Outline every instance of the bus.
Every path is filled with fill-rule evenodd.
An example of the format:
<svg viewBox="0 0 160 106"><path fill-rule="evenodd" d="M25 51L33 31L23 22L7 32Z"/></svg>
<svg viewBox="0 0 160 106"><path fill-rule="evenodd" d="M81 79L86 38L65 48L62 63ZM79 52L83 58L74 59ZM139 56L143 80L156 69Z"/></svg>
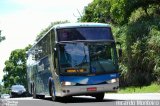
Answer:
<svg viewBox="0 0 160 106"><path fill-rule="evenodd" d="M27 73L28 87L29 93L33 94L33 98L43 98L46 96L51 96L53 100L57 100L57 98L76 96L82 95L93 96L96 100L101 101L103 100L105 92L113 92L118 90L119 86L118 60L118 58L121 54L121 48L116 48L117 43L115 41L112 34L111 28L109 24L99 23L67 23L65 24L61 24L53 26L41 39L30 48L27 54Z"/></svg>

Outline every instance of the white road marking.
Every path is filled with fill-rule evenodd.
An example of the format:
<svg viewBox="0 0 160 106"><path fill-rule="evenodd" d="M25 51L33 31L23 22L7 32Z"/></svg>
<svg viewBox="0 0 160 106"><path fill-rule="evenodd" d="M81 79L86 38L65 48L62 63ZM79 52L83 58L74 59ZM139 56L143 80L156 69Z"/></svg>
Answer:
<svg viewBox="0 0 160 106"><path fill-rule="evenodd" d="M33 99L33 97L25 97L21 98L10 98L6 100L41 100L39 99Z"/></svg>

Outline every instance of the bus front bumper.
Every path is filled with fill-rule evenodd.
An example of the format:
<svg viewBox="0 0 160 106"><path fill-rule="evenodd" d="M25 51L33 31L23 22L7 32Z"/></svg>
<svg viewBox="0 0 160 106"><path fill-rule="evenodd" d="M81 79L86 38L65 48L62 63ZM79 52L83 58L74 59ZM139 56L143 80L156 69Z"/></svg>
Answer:
<svg viewBox="0 0 160 106"><path fill-rule="evenodd" d="M118 90L119 86L119 82L115 82L115 83L104 84L94 85L89 85L83 86L85 85L81 86L66 86L62 87L62 88L61 92L57 93L56 95L61 97L68 96L83 95L87 95L103 92L116 92Z"/></svg>

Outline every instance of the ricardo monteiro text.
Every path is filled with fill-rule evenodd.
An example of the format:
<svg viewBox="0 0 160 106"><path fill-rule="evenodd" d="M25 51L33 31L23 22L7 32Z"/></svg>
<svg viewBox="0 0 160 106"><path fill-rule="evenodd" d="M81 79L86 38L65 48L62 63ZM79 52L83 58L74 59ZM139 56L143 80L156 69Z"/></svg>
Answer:
<svg viewBox="0 0 160 106"><path fill-rule="evenodd" d="M159 106L160 105L160 101L152 100L132 100L128 101L117 101L116 104L117 106L121 105L122 106Z"/></svg>
<svg viewBox="0 0 160 106"><path fill-rule="evenodd" d="M140 101L136 101L137 106L156 106L160 105L160 101L152 100L140 100L142 101L138 100Z"/></svg>

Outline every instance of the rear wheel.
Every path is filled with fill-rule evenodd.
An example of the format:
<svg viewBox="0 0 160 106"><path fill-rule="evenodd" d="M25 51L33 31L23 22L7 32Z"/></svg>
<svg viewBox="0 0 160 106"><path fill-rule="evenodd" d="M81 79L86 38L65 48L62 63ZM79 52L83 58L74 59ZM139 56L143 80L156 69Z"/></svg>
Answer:
<svg viewBox="0 0 160 106"><path fill-rule="evenodd" d="M104 95L106 93L97 93L99 94L95 94L97 95L95 96L97 101L103 101Z"/></svg>

